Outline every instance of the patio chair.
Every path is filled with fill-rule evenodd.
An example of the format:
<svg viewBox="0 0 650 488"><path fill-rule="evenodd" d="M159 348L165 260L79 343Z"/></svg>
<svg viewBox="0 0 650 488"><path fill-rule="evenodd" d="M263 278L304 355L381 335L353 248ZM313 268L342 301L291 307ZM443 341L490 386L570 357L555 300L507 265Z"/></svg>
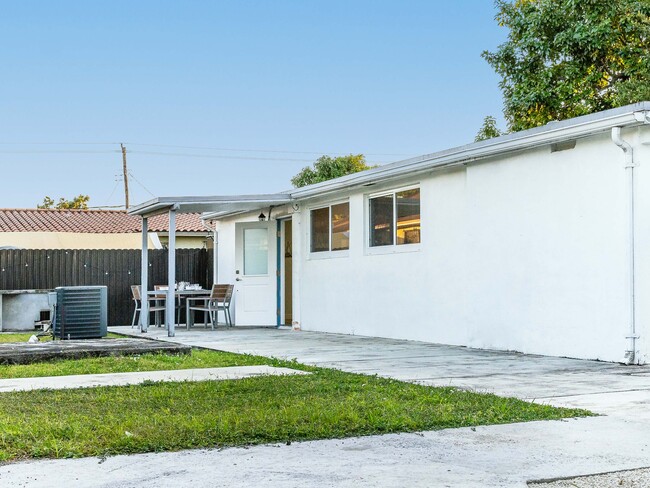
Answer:
<svg viewBox="0 0 650 488"><path fill-rule="evenodd" d="M182 299L180 295L176 295L176 307L175 305L176 313L176 324L180 324L181 310L183 307ZM169 287L166 285L154 285L154 291L164 291L164 293L154 295L158 299L166 299L166 291Z"/></svg>
<svg viewBox="0 0 650 488"><path fill-rule="evenodd" d="M194 323L194 315L195 311L200 311L204 312L204 327L207 328L207 322L209 318L213 331L218 322L218 312L223 310L226 324L232 328L232 321L230 313L230 306L234 289L234 285L224 284L213 284L210 296L200 297L193 297L187 298L186 315L187 325L188 331Z"/></svg>
<svg viewBox="0 0 650 488"><path fill-rule="evenodd" d="M165 304L160 305L160 299L164 301L165 297L160 298L158 297L147 297L149 305L149 312L155 312L155 324L159 327L161 323L160 318L160 313L165 311ZM141 313L142 297L140 285L132 285L131 288L133 300L135 305L131 328L135 326L137 314Z"/></svg>

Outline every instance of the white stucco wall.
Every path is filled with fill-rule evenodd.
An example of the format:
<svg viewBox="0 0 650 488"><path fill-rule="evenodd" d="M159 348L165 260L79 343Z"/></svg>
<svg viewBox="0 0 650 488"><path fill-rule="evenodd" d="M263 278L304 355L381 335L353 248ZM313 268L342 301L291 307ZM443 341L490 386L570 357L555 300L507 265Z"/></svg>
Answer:
<svg viewBox="0 0 650 488"><path fill-rule="evenodd" d="M606 134L594 141L579 141L574 150L552 153L546 147L523 155L469 168L467 188L470 250L467 269L472 278L467 283L468 336L467 345L555 355L610 360L623 359L628 320L626 184L621 151L613 145Z"/></svg>
<svg viewBox="0 0 650 488"><path fill-rule="evenodd" d="M616 361L624 359L628 326L628 245L626 183L622 151L611 142L609 133L579 140L574 149L552 153L548 146L388 185L337 196L331 201L350 198L350 250L345 256L325 258L309 255L309 208L329 201L302 202L295 220L301 243L294 247L294 300L301 329L408 339L541 354ZM421 244L410 249L367 249L367 194L416 182L421 188ZM641 163L637 170L637 323L639 355L644 361L650 344L645 336L650 318L650 257L650 225L650 155L649 136L636 129L623 134L634 143L636 159ZM219 279L234 280L234 223L220 222Z"/></svg>

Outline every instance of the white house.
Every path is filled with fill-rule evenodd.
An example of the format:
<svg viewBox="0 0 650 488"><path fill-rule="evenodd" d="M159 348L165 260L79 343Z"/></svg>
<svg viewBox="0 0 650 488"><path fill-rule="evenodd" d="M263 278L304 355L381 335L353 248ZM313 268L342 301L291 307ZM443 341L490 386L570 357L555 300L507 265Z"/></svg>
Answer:
<svg viewBox="0 0 650 488"><path fill-rule="evenodd" d="M238 325L267 325L292 324L306 330L409 339L482 348L643 364L648 360L650 324L650 101L569 120L383 166L330 181L277 194L222 197L161 197L132 208L131 213L147 218L160 213L203 211L206 222L214 227L218 255L215 271L218 282L235 283L234 321Z"/></svg>

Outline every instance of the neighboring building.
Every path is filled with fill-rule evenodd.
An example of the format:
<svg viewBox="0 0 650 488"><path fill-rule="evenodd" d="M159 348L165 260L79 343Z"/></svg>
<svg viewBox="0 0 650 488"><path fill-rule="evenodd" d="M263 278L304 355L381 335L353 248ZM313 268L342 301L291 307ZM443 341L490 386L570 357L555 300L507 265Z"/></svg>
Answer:
<svg viewBox="0 0 650 488"><path fill-rule="evenodd" d="M268 325L290 323L305 330L405 339L569 357L647 363L650 352L650 101L569 120L383 166L325 182L277 194L222 197L161 197L132 208L131 213L145 217L166 211L180 213L202 211L218 237L217 282L236 284L234 318L236 325Z"/></svg>
<svg viewBox="0 0 650 488"><path fill-rule="evenodd" d="M142 226L140 218L129 215L124 211L108 210L68 210L46 209L0 209L0 248L37 249L140 249L142 240L141 236ZM177 218L177 248L204 248L213 246L206 236L210 235L197 213L188 213ZM163 248L167 243L169 231L167 215L161 215L151 219L149 223L149 248Z"/></svg>

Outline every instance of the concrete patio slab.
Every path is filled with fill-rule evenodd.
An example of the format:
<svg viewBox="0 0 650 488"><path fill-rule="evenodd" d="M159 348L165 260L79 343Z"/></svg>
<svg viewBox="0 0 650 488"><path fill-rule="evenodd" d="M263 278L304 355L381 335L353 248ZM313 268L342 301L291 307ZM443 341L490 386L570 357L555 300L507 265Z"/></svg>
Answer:
<svg viewBox="0 0 650 488"><path fill-rule="evenodd" d="M245 366L176 370L77 375L5 379L0 379L0 393L15 391L27 391L39 389L70 389L105 386L117 386L136 385L148 381L213 381L240 379L264 375L292 375L311 374L300 370L262 365L260 366Z"/></svg>
<svg viewBox="0 0 650 488"><path fill-rule="evenodd" d="M425 433L378 436L218 450L201 450L113 457L106 459L58 460L12 464L0 467L0 485L37 487L70 485L84 487L214 487L284 486L351 487L524 487L529 480L567 477L650 467L650 368L586 361L479 350L417 342L271 329L237 328L211 331L178 329L175 338L167 338L165 330L153 328L145 335L126 327L111 330L204 348L284 358L318 366L335 367L352 372L375 374L435 385L451 385L547 403L587 408L604 416L562 421L536 422L445 430Z"/></svg>
<svg viewBox="0 0 650 488"><path fill-rule="evenodd" d="M420 342L311 332L300 332L271 328L221 328L214 331L198 329L178 330L175 338L168 338L164 329L152 327L146 335L128 327L114 327L113 332L206 348L285 359L294 359L307 364L358 373L371 374L436 386L452 386L542 402L588 408L600 413L611 412L611 400L605 400L604 393L617 394L635 391L650 391L650 366L626 366L613 363L531 355L510 352L490 351ZM600 412L599 405L602 401L604 410Z"/></svg>

